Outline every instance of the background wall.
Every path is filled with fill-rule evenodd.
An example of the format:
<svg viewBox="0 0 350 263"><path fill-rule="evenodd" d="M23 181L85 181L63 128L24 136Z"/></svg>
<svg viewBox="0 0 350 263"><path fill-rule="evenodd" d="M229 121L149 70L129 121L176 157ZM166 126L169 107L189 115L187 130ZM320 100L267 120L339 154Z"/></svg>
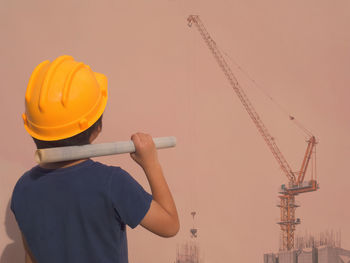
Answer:
<svg viewBox="0 0 350 263"><path fill-rule="evenodd" d="M302 206L296 212L303 222L298 228L302 234L306 231L317 232L329 229L342 230L343 247L350 249L350 211L347 206L350 197L348 169L350 119L349 115L350 79L350 2L346 0L291 1L259 0L210 1L188 0L115 1L109 0L92 1L80 0L45 1L41 0L25 1L0 1L0 54L1 94L0 98L1 140L0 164L1 170L0 197L0 263L23 262L23 250L18 229L9 208L9 202L14 185L23 172L35 165L33 157L34 145L22 126L21 115L24 109L24 94L31 72L37 64L46 59L52 60L61 54L69 54L91 66L93 70L105 73L109 79L109 102L104 117L104 129L97 142L104 142L128 139L133 132L144 131L156 136L176 135L179 144L175 149L163 150L159 153L167 179L175 197L181 220L181 232L173 239L162 239L152 235L140 227L128 233L130 262L175 262L176 244L187 240L192 223L190 212L196 209L202 255L206 262L262 262L263 253L278 250L279 228L276 223L279 217L277 189L286 180L259 134L195 29L187 28L186 17L192 13L199 14L218 45L262 86L262 90L270 95L319 138L318 153L318 178L321 189L317 192L296 197ZM298 169L306 147L304 134L292 124L288 117L242 74L235 70L250 98L294 169ZM143 171L126 155L100 158L105 163L119 165L128 171L149 191Z"/></svg>

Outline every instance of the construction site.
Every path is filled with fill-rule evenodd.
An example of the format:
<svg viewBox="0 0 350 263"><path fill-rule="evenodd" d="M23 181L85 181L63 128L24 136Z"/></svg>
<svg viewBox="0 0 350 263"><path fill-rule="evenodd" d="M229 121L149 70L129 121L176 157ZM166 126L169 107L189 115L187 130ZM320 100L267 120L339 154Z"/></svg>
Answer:
<svg viewBox="0 0 350 263"><path fill-rule="evenodd" d="M267 253L263 255L263 263L350 263L350 250L348 250L341 248L341 231L330 231L322 232L315 235L314 234L296 235L295 240L294 249L288 250L282 250L282 246L279 252L275 253ZM189 239L182 243L177 245L176 252L176 259L175 263L204 263L205 261L201 254L200 246L197 240L199 232L194 223L194 218L197 212L191 212L193 221L193 225L189 232Z"/></svg>
<svg viewBox="0 0 350 263"><path fill-rule="evenodd" d="M297 171L293 170L275 142L274 137L271 135L233 73L223 54L226 54L217 46L198 15L190 15L187 20L189 27L195 26L207 46L227 79L231 87L236 94L267 145L282 171L288 182L281 185L278 193L280 214L280 219L277 223L280 227L280 244L279 251L275 253L267 253L263 255L263 263L350 263L350 251L341 248L341 232L327 231L315 235L311 234L307 234L303 236L296 236L296 226L302 223L300 219L296 217L296 209L300 206L295 199L297 195L317 191L319 188L316 171L316 146L318 142L316 138L309 130L304 127L291 115L288 117L308 136L306 149L301 166ZM199 246L196 241L198 230L194 225L190 230L190 240L178 245L176 253L176 263L196 263L205 262L201 259ZM191 213L194 221L196 212Z"/></svg>

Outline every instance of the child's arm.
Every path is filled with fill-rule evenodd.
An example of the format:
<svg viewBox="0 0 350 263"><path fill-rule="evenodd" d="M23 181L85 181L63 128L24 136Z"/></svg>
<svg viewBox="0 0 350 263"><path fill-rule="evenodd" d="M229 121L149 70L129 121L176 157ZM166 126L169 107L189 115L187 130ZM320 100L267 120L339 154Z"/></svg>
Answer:
<svg viewBox="0 0 350 263"><path fill-rule="evenodd" d="M153 198L148 212L141 222L141 225L150 231L160 236L169 237L176 235L179 230L179 220L175 204L170 191L163 174L161 166L158 160L156 148L150 135L141 133L135 133L131 138L135 145L136 152L131 154L131 156L143 169L150 185Z"/></svg>

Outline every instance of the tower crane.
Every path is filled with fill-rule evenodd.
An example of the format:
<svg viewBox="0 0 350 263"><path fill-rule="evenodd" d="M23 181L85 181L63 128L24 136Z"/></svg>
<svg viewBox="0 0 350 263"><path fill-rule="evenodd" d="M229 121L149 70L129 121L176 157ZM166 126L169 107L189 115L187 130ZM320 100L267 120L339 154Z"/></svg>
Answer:
<svg viewBox="0 0 350 263"><path fill-rule="evenodd" d="M241 87L225 59L214 41L211 37L198 15L190 15L187 20L189 26L195 25L204 41L210 50L212 54L228 80L230 85L238 97L266 143L283 172L288 179L288 185L282 184L279 197L280 199L280 220L279 224L281 229L281 235L282 239L281 250L290 250L294 249L294 233L297 224L300 224L300 219L295 217L295 211L298 206L295 201L295 196L302 193L315 191L319 188L316 179L312 177L309 181L304 181L307 169L317 142L315 137L310 133L307 143L307 148L302 163L300 171L294 173L293 171L264 124L245 93Z"/></svg>

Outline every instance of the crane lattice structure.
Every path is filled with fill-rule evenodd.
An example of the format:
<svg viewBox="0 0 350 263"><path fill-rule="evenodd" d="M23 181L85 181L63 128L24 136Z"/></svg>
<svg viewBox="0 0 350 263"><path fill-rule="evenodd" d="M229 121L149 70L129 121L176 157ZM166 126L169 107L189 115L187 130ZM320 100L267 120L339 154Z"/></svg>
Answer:
<svg viewBox="0 0 350 263"><path fill-rule="evenodd" d="M190 15L187 20L190 27L194 24L216 60L229 82L235 92L265 141L282 170L289 180L288 185L282 185L279 198L280 198L280 203L279 205L281 214L280 216L281 220L277 223L281 226L282 243L281 250L292 250L294 247L294 233L297 224L300 224L300 219L295 217L295 211L298 206L295 202L295 196L301 193L315 191L318 189L318 185L315 179L311 177L311 180L304 182L305 175L314 149L316 145L316 138L312 134L307 141L308 143L300 171L298 172L293 172L290 166L262 121L244 91L241 87L228 64L214 41L211 37L198 15Z"/></svg>

